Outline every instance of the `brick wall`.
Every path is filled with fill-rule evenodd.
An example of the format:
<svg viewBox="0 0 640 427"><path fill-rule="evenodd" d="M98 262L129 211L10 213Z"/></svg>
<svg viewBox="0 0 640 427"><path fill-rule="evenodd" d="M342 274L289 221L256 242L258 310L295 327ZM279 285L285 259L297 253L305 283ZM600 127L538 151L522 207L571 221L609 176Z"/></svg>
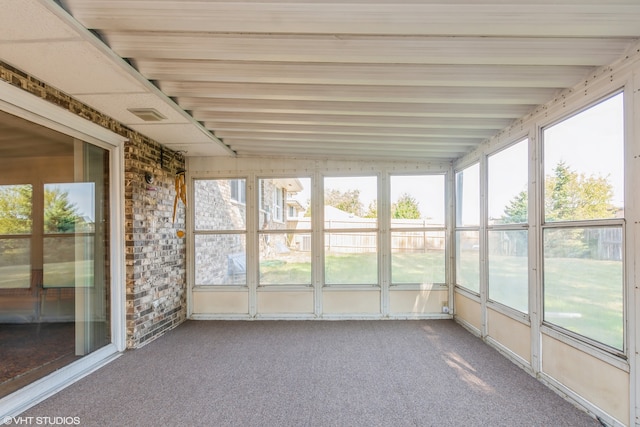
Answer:
<svg viewBox="0 0 640 427"><path fill-rule="evenodd" d="M125 188L126 326L128 348L137 348L156 338L184 321L186 317L186 242L176 236L176 230L184 227L185 212L181 203L175 226L172 222L173 205L175 193L174 181L176 170L185 167L184 159L171 150L165 149L159 144L52 87L7 64L0 62L0 79L108 129L129 139L124 148ZM156 181L152 185L147 185L144 178L146 172L151 173Z"/></svg>

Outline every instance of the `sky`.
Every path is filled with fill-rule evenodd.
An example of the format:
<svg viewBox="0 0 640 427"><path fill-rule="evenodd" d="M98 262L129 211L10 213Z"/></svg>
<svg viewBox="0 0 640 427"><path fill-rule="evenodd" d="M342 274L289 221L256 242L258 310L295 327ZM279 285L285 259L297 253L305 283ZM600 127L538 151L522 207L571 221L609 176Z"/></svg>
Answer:
<svg viewBox="0 0 640 427"><path fill-rule="evenodd" d="M444 193L444 175L391 175L391 203L396 202L405 192L413 197L418 203L422 218L429 219L429 223L444 224L444 206L445 202ZM377 176L366 176L364 177L325 177L325 190L336 189L342 192L356 189L360 190L360 199L366 211L371 202L378 199L377 190Z"/></svg>
<svg viewBox="0 0 640 427"><path fill-rule="evenodd" d="M623 95L619 94L583 112L546 129L543 134L544 140L545 173L549 174L560 160L564 161L572 170L586 175L609 176L614 189L614 205L622 207L624 199L624 156Z"/></svg>
<svg viewBox="0 0 640 427"><path fill-rule="evenodd" d="M80 216L88 218L90 222L95 222L95 190L94 183L88 182L79 182L77 183L66 183L46 184L44 189L49 189L58 188L68 193L68 199L71 204L75 205Z"/></svg>
<svg viewBox="0 0 640 427"><path fill-rule="evenodd" d="M572 170L587 177L592 176L608 177L614 189L614 206L624 207L624 147L623 96L620 94L564 120L543 129L544 175L550 175L557 164L562 160ZM523 190L527 188L528 148L528 139L518 143L488 157L488 175L489 185L488 200L489 218L500 218L509 202ZM463 214L463 222L468 225L476 223L479 211L479 199L476 194L479 187L478 164L464 170L465 195Z"/></svg>

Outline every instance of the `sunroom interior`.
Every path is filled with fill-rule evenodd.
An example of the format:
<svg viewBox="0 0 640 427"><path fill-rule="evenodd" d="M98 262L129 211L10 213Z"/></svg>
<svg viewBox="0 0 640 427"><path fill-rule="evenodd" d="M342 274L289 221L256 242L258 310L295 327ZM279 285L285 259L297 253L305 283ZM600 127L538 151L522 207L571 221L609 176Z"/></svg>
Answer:
<svg viewBox="0 0 640 427"><path fill-rule="evenodd" d="M162 235L156 245L186 254L182 263L165 262L165 277L179 277L186 318L194 320L454 320L542 382L607 425L640 425L637 345L638 277L640 118L640 5L634 0L598 1L353 1L343 2L197 1L9 0L0 18L0 69L34 78L36 90L0 75L0 208L7 210L9 197L27 197L29 214L11 222L1 216L0 332L5 345L10 329L72 327L57 343L69 341L67 348L34 377L40 382L61 365L85 364L46 386L53 389L78 376L92 353L97 364L130 347L129 310L138 304L127 280L154 281L129 268L128 246L145 253L145 245L123 238L128 227ZM9 385L0 377L1 415L15 415L41 397L23 380ZM128 156L143 156L119 132L121 126L160 144L159 167L131 168ZM77 207L71 228L52 219L56 196ZM129 210L130 183L141 181L140 201L164 213ZM109 119L101 118L46 99L55 90ZM165 288L154 290L148 311L166 305ZM166 169L170 163L170 184L157 182L157 170ZM153 200L165 189L169 199Z"/></svg>

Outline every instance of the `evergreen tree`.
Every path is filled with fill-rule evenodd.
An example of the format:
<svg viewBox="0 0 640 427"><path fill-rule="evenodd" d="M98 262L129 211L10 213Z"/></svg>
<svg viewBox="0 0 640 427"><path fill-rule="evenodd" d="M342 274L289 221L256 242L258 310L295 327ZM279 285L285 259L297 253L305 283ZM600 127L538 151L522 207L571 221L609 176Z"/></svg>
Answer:
<svg viewBox="0 0 640 427"><path fill-rule="evenodd" d="M52 189L45 189L44 218L45 232L61 233L71 232L75 231L76 224L82 221L82 219L77 211L77 207L69 201L67 192L62 191L56 187Z"/></svg>
<svg viewBox="0 0 640 427"><path fill-rule="evenodd" d="M505 224L508 223L528 223L528 191L523 190L514 197L504 209L504 214L501 219L501 223Z"/></svg>

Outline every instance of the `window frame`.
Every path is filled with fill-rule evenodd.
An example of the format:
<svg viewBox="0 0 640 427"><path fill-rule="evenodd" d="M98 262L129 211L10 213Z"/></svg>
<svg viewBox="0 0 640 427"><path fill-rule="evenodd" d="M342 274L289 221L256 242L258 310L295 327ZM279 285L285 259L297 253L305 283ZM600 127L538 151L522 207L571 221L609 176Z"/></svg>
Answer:
<svg viewBox="0 0 640 427"><path fill-rule="evenodd" d="M546 203L545 184L547 171L545 169L545 141L544 134L545 130L579 115L604 102L618 95L623 97L623 109L622 113L623 125L623 152L626 152L627 141L625 137L627 126L627 104L628 92L624 85L614 90L601 93L589 102L568 113L560 115L538 127L539 151L538 164L540 175L538 186L540 207L538 215L539 225L538 240L540 244L538 265L540 269L540 315L541 331L549 334L580 348L585 346L585 351L590 352L594 350L603 358L614 364L621 360L627 360L629 353L629 346L628 305L629 305L626 242L626 206L628 202L626 189L627 179L626 163L623 157L621 164L625 168L624 177L624 202L625 214L619 218L608 218L546 221ZM622 349L616 348L585 335L580 334L547 320L545 308L545 269L544 234L545 230L567 230L576 228L581 229L612 228L620 228L622 236L622 268Z"/></svg>
<svg viewBox="0 0 640 427"><path fill-rule="evenodd" d="M453 196L454 205L453 212L453 240L452 238L454 264L452 268L453 277L452 284L455 289L463 291L476 298L480 298L482 293L482 283L481 256L483 241L481 230L482 218L482 205L481 207L483 189L482 182L482 165L481 159L476 158L453 170L453 183L454 187ZM474 232L478 234L478 260L477 264L478 272L477 280L478 286L477 290L459 283L460 250L459 236L465 232ZM460 207L463 203L463 193L464 187L460 187L458 183L458 175L474 167L478 167L478 185L477 190L479 195L477 208L478 212L478 223L469 225L462 223L462 211Z"/></svg>
<svg viewBox="0 0 640 427"><path fill-rule="evenodd" d="M322 257L322 284L324 288L339 287L372 288L380 288L382 283L382 258L381 249L382 245L380 209L381 203L381 196L383 192L382 186L381 171L374 173L350 174L335 174L325 173L320 176L321 183L322 181L320 194L321 198L320 203L322 207L326 206L325 202L326 188L325 184L327 179L338 178L348 179L349 178L375 178L376 186L376 224L374 227L350 228L339 228L327 227L327 221L323 210L321 219ZM368 282L358 283L327 283L327 249L326 240L328 235L330 240L332 235L349 234L353 233L374 234L376 241L376 281L373 283Z"/></svg>
<svg viewBox="0 0 640 427"><path fill-rule="evenodd" d="M196 242L200 236L204 237L209 236L235 236L234 238L242 240L243 238L245 247L244 260L245 270L243 283L230 283L224 279L222 283L197 283L197 263L194 257L192 262L193 276L193 288L205 289L232 288L246 289L249 285L248 256L249 250L249 213L247 204L239 202L233 195L233 188L240 188L240 182L244 182L244 188L246 192L249 181L248 177L240 175L230 177L228 176L206 177L193 177L191 180L192 193L191 200L194 200L194 207L191 211L191 215L193 220L192 230L193 236L192 252L196 254ZM227 181L229 184L229 201L230 207L236 207L243 210L244 216L244 228L202 228L196 227L196 216L198 212L195 206L197 202L196 185L196 181Z"/></svg>
<svg viewBox="0 0 640 427"><path fill-rule="evenodd" d="M309 283L264 283L261 281L260 264L261 260L260 247L261 241L268 240L275 235L286 234L292 236L303 236L308 235L309 239L310 253L313 251L314 240L313 223L316 220L310 216L310 228L306 229L296 229L287 227L287 219L284 213L287 199L289 194L284 187L279 187L275 182L270 195L274 198L264 206L265 202L263 196L266 186L263 184L267 181L274 181L292 179L301 179L308 180L310 195L310 207L315 196L312 191L313 187L314 178L307 174L285 174L281 175L256 175L258 194L258 207L257 212L258 216L266 213L274 223L278 224L281 228L276 229L260 227L260 219L258 219L256 225L257 245L257 258L255 263L255 268L257 272L257 288L262 290L266 289L303 288L307 289L313 287L314 281L314 271L315 267L312 256L310 256L310 273ZM275 206L279 203L276 199L277 192L281 194L283 207L281 206L282 219L277 219L274 214L276 211ZM270 211L264 209L270 207Z"/></svg>
<svg viewBox="0 0 640 427"><path fill-rule="evenodd" d="M273 190L273 207L272 220L283 223L285 220L284 210L284 206L286 198L285 193L285 189L276 186Z"/></svg>
<svg viewBox="0 0 640 427"><path fill-rule="evenodd" d="M242 205L246 205L246 179L238 178L229 178L230 192L230 199L236 203ZM240 185L243 181L245 185Z"/></svg>
<svg viewBox="0 0 640 427"><path fill-rule="evenodd" d="M124 217L125 219L124 196L125 181L124 176L124 146L127 138L75 114L64 112L55 104L35 96L9 83L0 81L0 110L62 133L106 150L109 163L109 198L109 228L108 237L110 241L109 253L111 261L109 268L110 272L110 343L38 381L37 387L25 387L13 393L10 400L4 408L7 413L17 413L36 403L45 395L52 394L69 385L69 378L78 378L94 370L115 357L126 349L125 254Z"/></svg>
<svg viewBox="0 0 640 427"><path fill-rule="evenodd" d="M530 295L531 283L529 271L529 266L531 258L530 247L530 242L531 238L530 231L531 206L530 187L529 183L532 171L530 169L530 156L531 140L527 134L501 147L497 150L491 152L486 155L486 191L487 197L485 221L486 232L485 236L486 242L486 298L488 303L498 305L508 311L517 313L518 316L528 318L531 308L531 300ZM527 218L526 222L497 224L489 222L489 200L491 196L491 190L489 178L490 174L490 158L514 147L519 144L525 144L527 154L524 159L525 166L527 170L527 182L525 183L527 192ZM490 271L491 256L489 235L493 232L499 232L502 231L522 231L526 233L527 237L527 241L526 246L527 250L526 261L527 269L525 272L527 279L527 285L526 300L527 311L524 312L503 302L491 298L491 280Z"/></svg>
<svg viewBox="0 0 640 427"><path fill-rule="evenodd" d="M405 177L409 176L416 177L430 177L435 176L442 177L443 213L443 225L428 225L412 227L404 227L394 226L391 209L394 202L391 198L391 190L389 193L388 215L389 223L388 227L389 233L389 285L392 289L415 288L417 287L422 288L426 286L434 288L447 288L449 281L449 271L447 257L449 245L447 236L448 226L447 199L447 173L420 172L422 173L392 173L388 174L389 186L390 191L392 187L392 181L394 177ZM427 234L433 232L442 233L442 238L444 242L443 252L444 260L444 282L436 282L428 284L413 282L394 282L393 269L393 243L394 233L399 233L401 232L417 232Z"/></svg>

